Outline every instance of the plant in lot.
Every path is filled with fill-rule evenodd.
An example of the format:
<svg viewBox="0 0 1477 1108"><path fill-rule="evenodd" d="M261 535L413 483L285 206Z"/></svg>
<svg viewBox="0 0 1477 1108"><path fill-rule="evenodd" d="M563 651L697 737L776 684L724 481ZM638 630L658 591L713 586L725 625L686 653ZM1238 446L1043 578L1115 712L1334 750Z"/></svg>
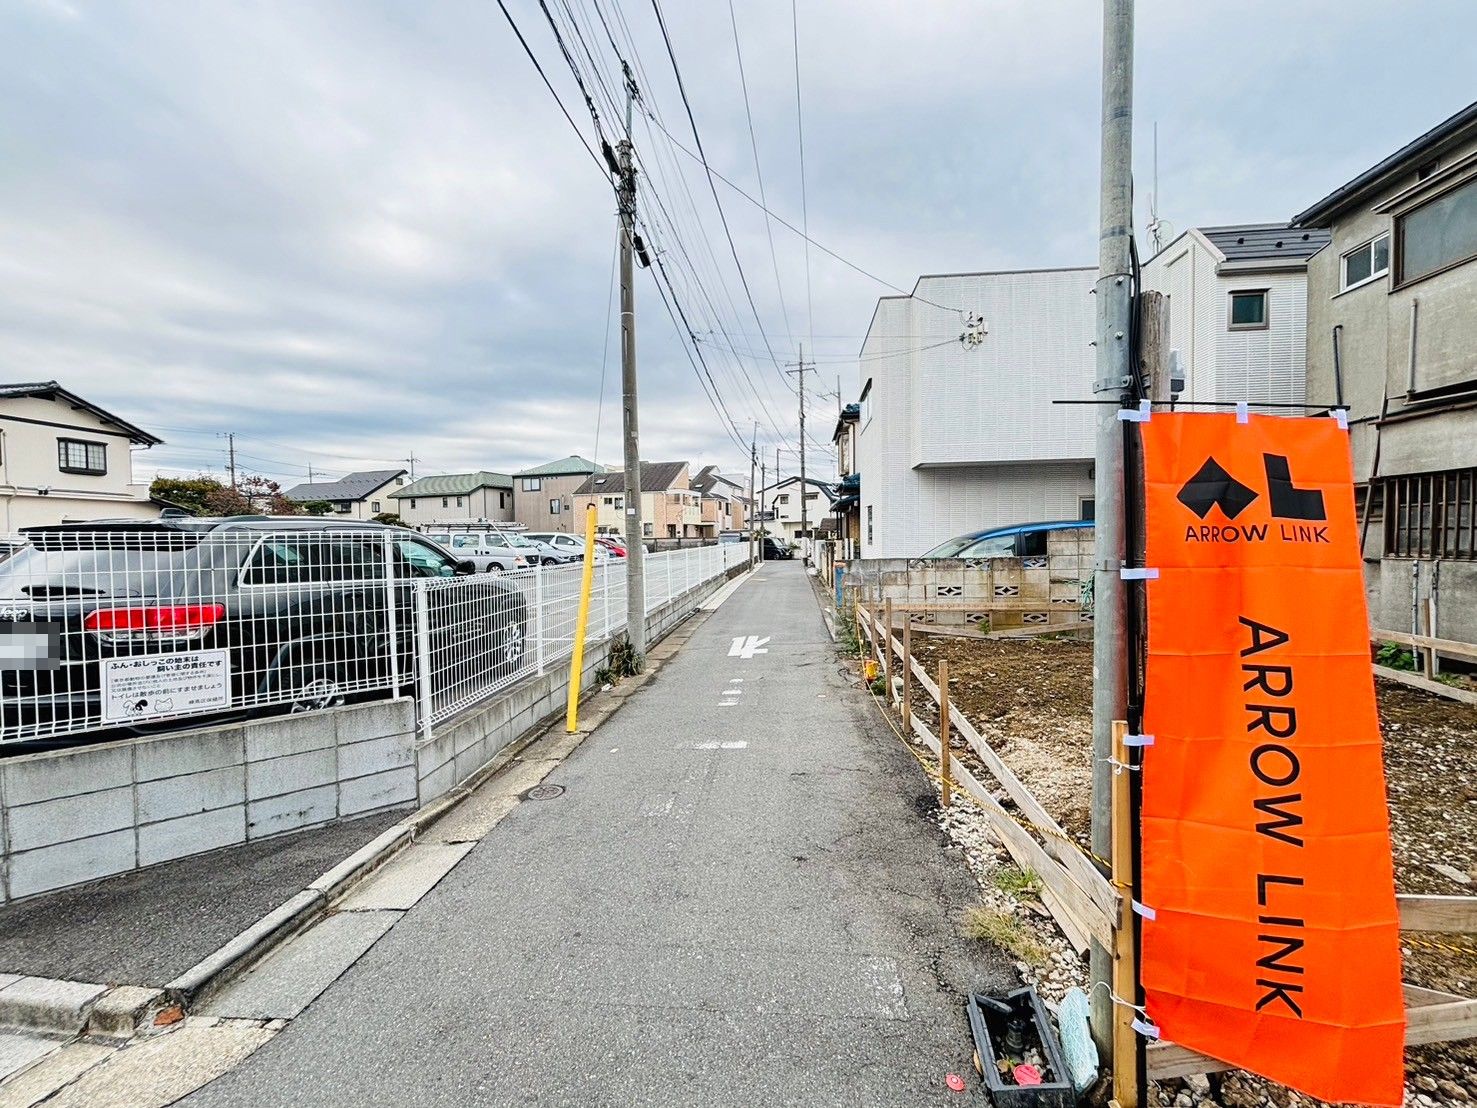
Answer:
<svg viewBox="0 0 1477 1108"><path fill-rule="evenodd" d="M965 910L962 931L967 938L989 943L1009 953L1017 959L1035 966L1043 965L1048 959L1048 952L1020 919L1008 912L986 905L981 905Z"/></svg>
<svg viewBox="0 0 1477 1108"><path fill-rule="evenodd" d="M993 882L998 889L1017 899L1039 899L1043 887L1039 876L1029 869L1024 869L1011 865L1004 865L995 870L992 876Z"/></svg>
<svg viewBox="0 0 1477 1108"><path fill-rule="evenodd" d="M887 691L886 682L884 677L878 676L871 682L869 687L874 695L881 696L885 695Z"/></svg>
<svg viewBox="0 0 1477 1108"><path fill-rule="evenodd" d="M1392 642L1381 642L1376 654L1376 660L1380 665L1399 670L1413 671L1417 668L1413 653Z"/></svg>
<svg viewBox="0 0 1477 1108"><path fill-rule="evenodd" d="M838 645L848 654L860 654L861 646L855 621L850 612L839 614L836 628Z"/></svg>

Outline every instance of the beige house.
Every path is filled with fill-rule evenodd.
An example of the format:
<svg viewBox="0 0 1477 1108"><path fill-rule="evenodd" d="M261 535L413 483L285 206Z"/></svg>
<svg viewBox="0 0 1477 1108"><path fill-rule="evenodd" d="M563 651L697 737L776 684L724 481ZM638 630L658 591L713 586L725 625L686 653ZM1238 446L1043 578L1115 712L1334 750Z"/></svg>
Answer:
<svg viewBox="0 0 1477 1108"><path fill-rule="evenodd" d="M719 473L716 466L710 465L704 467L691 482L691 489L700 495L702 536L706 538L716 538L721 532L743 530L748 527L748 491L745 485Z"/></svg>
<svg viewBox="0 0 1477 1108"><path fill-rule="evenodd" d="M606 467L578 456L569 457L513 474L513 518L531 531L540 532L552 531L577 532L583 529L582 516L574 510L574 492L592 476L606 473Z"/></svg>
<svg viewBox="0 0 1477 1108"><path fill-rule="evenodd" d="M514 517L514 479L509 475L488 471L476 471L471 473L435 475L418 479L391 494L395 506L389 510L398 514L406 525L416 527L439 523L486 522L511 522Z"/></svg>
<svg viewBox="0 0 1477 1108"><path fill-rule="evenodd" d="M641 517L644 537L654 539L694 539L703 537L701 494L692 490L686 461L642 463ZM597 527L602 533L625 534L625 480L623 472L615 471L590 476L575 492L576 507L581 510L591 502L597 507Z"/></svg>
<svg viewBox="0 0 1477 1108"><path fill-rule="evenodd" d="M288 499L300 504L324 502L330 506L322 514L327 517L341 517L359 520L372 520L376 515L395 512L397 502L392 499L393 494L406 484L405 469L380 470L351 472L339 481L298 484L284 494Z"/></svg>
<svg viewBox="0 0 1477 1108"><path fill-rule="evenodd" d="M1477 105L1473 102L1294 217L1293 226L1331 233L1331 243L1308 261L1306 399L1311 405L1347 405L1354 472L1363 524L1367 595L1374 629L1409 632L1413 623L1440 638L1477 642L1477 369Z"/></svg>
<svg viewBox="0 0 1477 1108"><path fill-rule="evenodd" d="M790 476L766 489L768 509L775 517L764 526L769 533L792 542L806 535L801 522L808 524L810 532L822 530L824 520L832 514L831 507L834 495L833 486L813 478L806 478L803 515L801 506L802 486L799 476Z"/></svg>
<svg viewBox="0 0 1477 1108"><path fill-rule="evenodd" d="M22 528L105 518L151 518L159 515L161 505L150 500L147 486L133 482L131 448L156 446L163 441L51 382L0 385L0 533L14 533Z"/></svg>

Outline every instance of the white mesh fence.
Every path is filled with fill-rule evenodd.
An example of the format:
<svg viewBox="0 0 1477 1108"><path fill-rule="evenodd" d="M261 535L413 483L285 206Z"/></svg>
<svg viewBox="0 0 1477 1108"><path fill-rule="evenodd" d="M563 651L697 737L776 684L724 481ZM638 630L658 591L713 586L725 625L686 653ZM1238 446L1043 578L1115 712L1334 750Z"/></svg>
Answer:
<svg viewBox="0 0 1477 1108"><path fill-rule="evenodd" d="M304 712L371 695L415 695L423 728L495 694L572 652L582 566L577 564L498 574L465 574L454 553L409 531L346 527L201 527L130 524L90 530L64 528L31 533L28 543L0 558L0 745L123 728L131 731L176 728L192 718L240 716L269 706ZM748 548L730 544L646 556L647 612L741 564ZM596 565L588 635L597 642L623 629L625 616L625 562Z"/></svg>

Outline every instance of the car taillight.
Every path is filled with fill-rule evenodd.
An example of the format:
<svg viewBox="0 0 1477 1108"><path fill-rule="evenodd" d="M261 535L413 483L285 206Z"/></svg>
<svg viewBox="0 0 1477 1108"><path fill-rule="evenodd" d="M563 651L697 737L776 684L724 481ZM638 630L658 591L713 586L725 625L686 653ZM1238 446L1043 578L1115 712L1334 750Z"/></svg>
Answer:
<svg viewBox="0 0 1477 1108"><path fill-rule="evenodd" d="M225 616L225 607L219 604L202 605L158 606L99 609L87 614L83 627L109 641L189 641L199 639Z"/></svg>
<svg viewBox="0 0 1477 1108"><path fill-rule="evenodd" d="M526 567L528 563L526 558L522 555L515 555L515 565L518 567Z"/></svg>

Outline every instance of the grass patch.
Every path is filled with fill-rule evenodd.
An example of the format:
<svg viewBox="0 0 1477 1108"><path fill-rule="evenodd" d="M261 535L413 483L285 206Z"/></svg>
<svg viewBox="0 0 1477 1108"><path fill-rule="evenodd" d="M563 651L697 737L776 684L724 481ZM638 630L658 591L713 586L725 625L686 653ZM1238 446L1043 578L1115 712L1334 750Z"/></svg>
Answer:
<svg viewBox="0 0 1477 1108"><path fill-rule="evenodd" d="M1039 876L1029 869L1024 869L1011 865L1005 865L997 868L992 875L993 884L1001 891L1017 899L1039 899L1042 891L1042 884Z"/></svg>
<svg viewBox="0 0 1477 1108"><path fill-rule="evenodd" d="M968 938L987 943L1007 952L1018 960L1037 966L1045 964L1048 959L1048 952L1021 920L1009 913L984 905L966 909L963 920L963 933Z"/></svg>

